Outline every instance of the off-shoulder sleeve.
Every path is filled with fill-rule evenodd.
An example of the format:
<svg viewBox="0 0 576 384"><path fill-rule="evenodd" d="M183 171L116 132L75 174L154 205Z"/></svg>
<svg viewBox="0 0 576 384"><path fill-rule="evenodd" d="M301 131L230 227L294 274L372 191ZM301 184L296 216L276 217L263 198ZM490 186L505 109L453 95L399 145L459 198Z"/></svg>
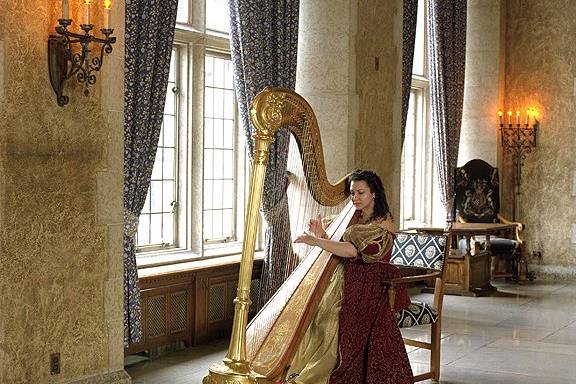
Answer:
<svg viewBox="0 0 576 384"><path fill-rule="evenodd" d="M367 263L371 263L382 260L385 256L391 237L390 231L376 224L369 224L365 225L357 224L349 227L345 232L342 240L350 242L354 245L363 261Z"/></svg>

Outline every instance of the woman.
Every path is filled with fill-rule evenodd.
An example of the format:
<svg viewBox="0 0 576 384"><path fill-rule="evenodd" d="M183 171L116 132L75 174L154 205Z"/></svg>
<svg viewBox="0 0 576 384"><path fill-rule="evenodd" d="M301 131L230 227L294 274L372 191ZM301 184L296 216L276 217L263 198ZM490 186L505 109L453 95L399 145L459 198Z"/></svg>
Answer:
<svg viewBox="0 0 576 384"><path fill-rule="evenodd" d="M341 241L329 240L319 218L310 220L309 232L298 237L295 242L319 247L339 257L342 261L336 270L320 302L319 307L301 343L290 368L291 376L290 382L301 384L402 384L413 383L413 376L400 332L395 323L394 315L390 309L385 281L399 275L398 269L389 264L393 238L392 219L381 180L374 172L367 170L357 170L349 177L350 193L356 212ZM410 303L405 289L397 289L395 310L403 309Z"/></svg>

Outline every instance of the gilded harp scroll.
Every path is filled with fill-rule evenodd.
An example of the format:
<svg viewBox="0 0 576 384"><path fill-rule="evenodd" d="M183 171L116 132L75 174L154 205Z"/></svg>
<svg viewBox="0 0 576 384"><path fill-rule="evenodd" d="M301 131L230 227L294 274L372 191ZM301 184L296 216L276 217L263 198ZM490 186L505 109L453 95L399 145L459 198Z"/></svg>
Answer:
<svg viewBox="0 0 576 384"><path fill-rule="evenodd" d="M314 248L247 327L250 282L259 212L270 144L277 129L286 128L293 134L299 149L307 185L311 196L322 206L335 206L344 202L348 196L345 176L333 185L328 181L318 125L311 107L301 96L287 89L267 87L254 98L250 110L250 118L255 127L254 140L254 160L247 211L243 250L235 309L234 323L228 353L222 364L210 368L210 374L204 378L203 384L238 383L268 383L280 377L292 358L301 337L307 328L322 293L337 263L330 253ZM338 240L346 228L354 213L354 207L349 203L340 213L327 230L328 235Z"/></svg>

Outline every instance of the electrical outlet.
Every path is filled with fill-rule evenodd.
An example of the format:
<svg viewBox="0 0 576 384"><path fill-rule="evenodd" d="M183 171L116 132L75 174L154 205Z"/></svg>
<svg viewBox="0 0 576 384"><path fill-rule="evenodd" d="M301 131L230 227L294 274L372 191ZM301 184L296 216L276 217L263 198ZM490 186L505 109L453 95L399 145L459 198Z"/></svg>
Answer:
<svg viewBox="0 0 576 384"><path fill-rule="evenodd" d="M50 356L50 374L52 375L59 374L61 368L60 353L52 353Z"/></svg>

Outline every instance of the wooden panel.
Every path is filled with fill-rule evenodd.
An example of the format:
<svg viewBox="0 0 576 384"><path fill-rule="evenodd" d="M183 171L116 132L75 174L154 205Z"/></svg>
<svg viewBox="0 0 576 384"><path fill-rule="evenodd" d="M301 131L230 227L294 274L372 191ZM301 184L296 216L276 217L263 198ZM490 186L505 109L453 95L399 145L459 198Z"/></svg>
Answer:
<svg viewBox="0 0 576 384"><path fill-rule="evenodd" d="M126 354L131 354L179 341L183 341L187 345L193 345L203 343L215 338L227 336L231 329L234 311L233 299L235 298L239 269L239 261L223 265L212 266L207 268L198 267L192 270L186 271L169 272L156 275L151 275L140 279L139 284L141 290L142 310L143 338L140 342L132 344L124 350ZM256 260L254 264L251 298L257 297L259 277L262 269L262 260ZM255 306L251 306L250 316L254 314Z"/></svg>

